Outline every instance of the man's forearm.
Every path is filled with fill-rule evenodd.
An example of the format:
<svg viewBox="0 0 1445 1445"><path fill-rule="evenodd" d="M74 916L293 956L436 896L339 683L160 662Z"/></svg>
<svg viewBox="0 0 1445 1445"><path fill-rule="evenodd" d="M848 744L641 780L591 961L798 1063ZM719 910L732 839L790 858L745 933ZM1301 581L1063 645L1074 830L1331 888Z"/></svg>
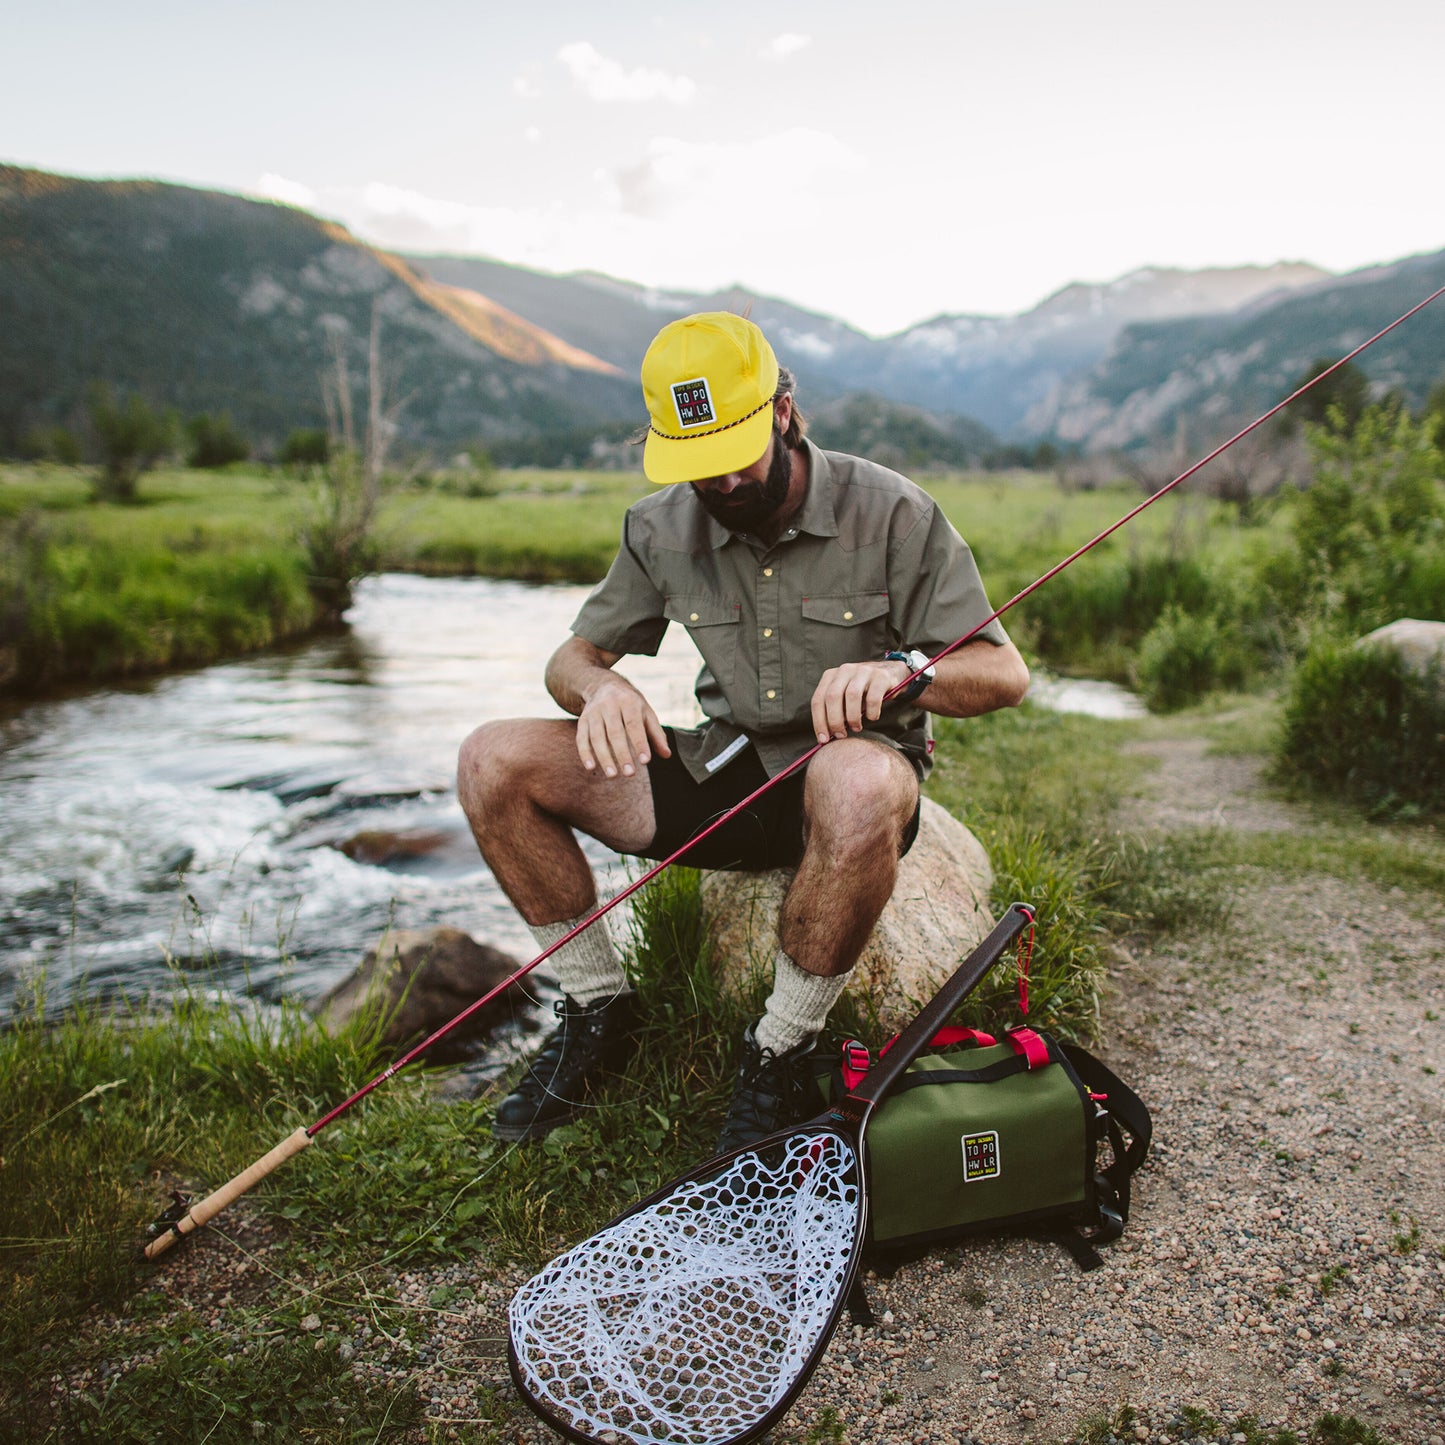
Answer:
<svg viewBox="0 0 1445 1445"><path fill-rule="evenodd" d="M917 700L917 705L935 714L957 717L976 716L1021 702L1029 686L1029 673L1026 663L1011 642L1000 646L979 638L937 662L935 678Z"/></svg>
<svg viewBox="0 0 1445 1445"><path fill-rule="evenodd" d="M580 715L592 691L603 682L618 679L611 670L621 656L597 647L584 639L574 635L559 647L547 663L544 679L548 692L563 710L575 716Z"/></svg>

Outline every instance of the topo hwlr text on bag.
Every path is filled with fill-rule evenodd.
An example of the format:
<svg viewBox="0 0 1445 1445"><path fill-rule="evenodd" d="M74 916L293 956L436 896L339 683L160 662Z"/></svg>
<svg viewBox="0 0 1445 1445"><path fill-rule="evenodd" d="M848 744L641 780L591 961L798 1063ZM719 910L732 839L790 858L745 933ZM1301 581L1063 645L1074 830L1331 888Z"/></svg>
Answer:
<svg viewBox="0 0 1445 1445"><path fill-rule="evenodd" d="M1042 1229L1054 1233L1085 1269L1100 1263L1093 1246L1117 1239L1129 1215L1130 1179L1147 1155L1152 1131L1148 1110L1135 1094L1086 1050L1025 1027L1009 1028L1001 1040L972 1029L949 1026L935 1034L931 1052L916 1059L877 1110L867 1140L871 1166L869 1245L883 1255L919 1248L972 1232L993 1229ZM843 1046L841 1063L816 1079L822 1097L836 1100L857 1084L872 1061L865 1046L851 1040Z"/></svg>

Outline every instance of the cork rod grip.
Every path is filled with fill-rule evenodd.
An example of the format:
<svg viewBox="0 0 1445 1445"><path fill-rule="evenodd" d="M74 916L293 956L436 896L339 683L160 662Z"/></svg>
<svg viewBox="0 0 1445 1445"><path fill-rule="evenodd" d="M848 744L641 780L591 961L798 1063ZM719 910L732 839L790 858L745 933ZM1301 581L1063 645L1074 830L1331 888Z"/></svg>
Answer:
<svg viewBox="0 0 1445 1445"><path fill-rule="evenodd" d="M305 1127L301 1127L260 1159L195 1205L163 1234L146 1246L144 1252L146 1259L154 1259L164 1252L180 1237L206 1224L232 1202L287 1160L311 1143L311 1138Z"/></svg>

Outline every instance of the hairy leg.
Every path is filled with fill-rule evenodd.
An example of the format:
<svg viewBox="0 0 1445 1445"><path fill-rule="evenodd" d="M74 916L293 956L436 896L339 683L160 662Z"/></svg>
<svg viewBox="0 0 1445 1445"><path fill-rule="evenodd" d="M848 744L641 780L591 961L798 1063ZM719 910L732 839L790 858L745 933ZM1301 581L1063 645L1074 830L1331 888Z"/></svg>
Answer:
<svg viewBox="0 0 1445 1445"><path fill-rule="evenodd" d="M872 740L853 738L829 743L808 765L804 794L805 852L782 905L779 941L784 952L806 973L833 978L852 970L893 890L904 832L918 800L918 786L915 772L895 750Z"/></svg>
<svg viewBox="0 0 1445 1445"><path fill-rule="evenodd" d="M458 796L482 855L507 896L530 925L554 923L590 912L598 901L593 873L572 831L574 827L622 852L645 848L656 831L649 780L645 768L633 777L608 778L583 769L576 750L575 724L564 720L518 719L483 724L462 744L458 767Z"/></svg>

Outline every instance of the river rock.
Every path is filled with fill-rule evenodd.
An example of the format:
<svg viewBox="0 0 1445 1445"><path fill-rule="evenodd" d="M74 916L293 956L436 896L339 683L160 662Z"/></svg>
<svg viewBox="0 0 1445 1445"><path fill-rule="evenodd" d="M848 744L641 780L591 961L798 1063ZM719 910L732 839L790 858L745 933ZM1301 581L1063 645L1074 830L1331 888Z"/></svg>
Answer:
<svg viewBox="0 0 1445 1445"><path fill-rule="evenodd" d="M1415 619L1399 619L1360 638L1355 645L1359 647L1382 647L1396 652L1410 670L1424 676L1434 667L1438 667L1445 678L1445 622Z"/></svg>
<svg viewBox="0 0 1445 1445"><path fill-rule="evenodd" d="M427 857L447 847L452 841L452 834L434 829L368 829L360 831L336 844L338 850L356 862L379 866Z"/></svg>
<svg viewBox="0 0 1445 1445"><path fill-rule="evenodd" d="M994 925L988 901L993 875L987 854L972 832L931 799L923 799L918 839L900 864L895 889L856 968L849 988L864 997L866 1009L875 1014L883 1030L895 1030L905 1024ZM704 915L724 983L736 993L759 980L770 986L777 941L777 917L794 870L780 869L763 872L705 872L701 884Z"/></svg>
<svg viewBox="0 0 1445 1445"><path fill-rule="evenodd" d="M394 1045L432 1033L520 967L519 961L455 928L439 927L425 930L396 930L386 933L378 945L368 949L356 972L312 1005L312 1011L329 1031L334 1032L379 998L387 1017L383 1038ZM523 998L514 996L515 984L459 1029L457 1038L473 1038L486 1030Z"/></svg>

